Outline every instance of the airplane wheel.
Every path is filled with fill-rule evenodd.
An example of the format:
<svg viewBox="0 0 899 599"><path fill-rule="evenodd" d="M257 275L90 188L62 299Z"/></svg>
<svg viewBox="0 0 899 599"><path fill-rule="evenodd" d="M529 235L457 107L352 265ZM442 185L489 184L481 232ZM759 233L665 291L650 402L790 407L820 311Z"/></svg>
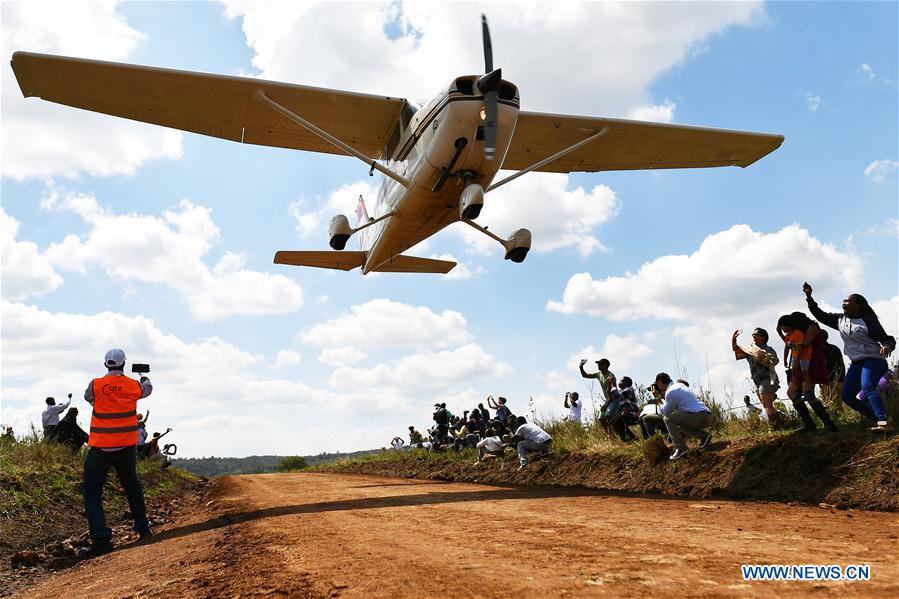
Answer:
<svg viewBox="0 0 899 599"><path fill-rule="evenodd" d="M529 248L525 247L519 247L511 250L506 254L505 258L512 261L512 262L519 263L523 262L528 254Z"/></svg>
<svg viewBox="0 0 899 599"><path fill-rule="evenodd" d="M343 250L346 246L347 243L350 236L342 234L340 235L334 235L330 240L330 246L335 250Z"/></svg>

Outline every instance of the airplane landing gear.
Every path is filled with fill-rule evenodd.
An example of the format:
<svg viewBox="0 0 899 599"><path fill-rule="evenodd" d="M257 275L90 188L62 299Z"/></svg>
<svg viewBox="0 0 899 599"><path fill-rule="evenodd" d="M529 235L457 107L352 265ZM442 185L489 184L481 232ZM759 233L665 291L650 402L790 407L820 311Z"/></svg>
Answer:
<svg viewBox="0 0 899 599"><path fill-rule="evenodd" d="M344 250L349 238L353 232L349 224L347 217L343 215L336 215L331 220L329 227L329 232L330 238L329 245L335 250Z"/></svg>
<svg viewBox="0 0 899 599"><path fill-rule="evenodd" d="M524 261L530 249L532 241L532 236L530 231L526 229L519 229L512 233L509 239L505 240L495 235L486 228L479 225L470 220L462 220L467 224L495 240L503 246L505 250L505 259L516 263L520 263Z"/></svg>

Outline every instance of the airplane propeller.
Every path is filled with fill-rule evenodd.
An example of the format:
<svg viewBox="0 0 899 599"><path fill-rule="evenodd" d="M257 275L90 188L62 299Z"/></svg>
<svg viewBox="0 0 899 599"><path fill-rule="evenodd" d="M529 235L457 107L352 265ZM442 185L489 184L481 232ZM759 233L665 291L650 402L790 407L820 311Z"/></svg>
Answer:
<svg viewBox="0 0 899 599"><path fill-rule="evenodd" d="M497 132L498 106L497 100L499 87L502 79L501 68L493 70L492 46L486 16L482 14L482 28L485 64L485 74L478 78L477 85L479 92L484 94L485 124L484 123L485 143L484 153L487 160L492 160L495 156Z"/></svg>

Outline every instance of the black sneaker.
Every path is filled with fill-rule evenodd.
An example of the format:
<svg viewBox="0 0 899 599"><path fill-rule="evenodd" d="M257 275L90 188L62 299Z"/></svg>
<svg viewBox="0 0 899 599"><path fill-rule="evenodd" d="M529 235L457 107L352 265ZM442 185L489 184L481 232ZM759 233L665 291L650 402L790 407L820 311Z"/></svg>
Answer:
<svg viewBox="0 0 899 599"><path fill-rule="evenodd" d="M708 447L711 442L712 438L712 434L710 432L706 432L706 434L704 438L700 440L698 447L701 449Z"/></svg>
<svg viewBox="0 0 899 599"><path fill-rule="evenodd" d="M91 545L83 548L78 551L77 556L80 559L90 559L113 551L114 547L112 543L108 538L104 540L98 540L92 541Z"/></svg>
<svg viewBox="0 0 899 599"><path fill-rule="evenodd" d="M139 535L139 541L144 542L149 541L155 534L151 528L148 526L144 529L137 531Z"/></svg>

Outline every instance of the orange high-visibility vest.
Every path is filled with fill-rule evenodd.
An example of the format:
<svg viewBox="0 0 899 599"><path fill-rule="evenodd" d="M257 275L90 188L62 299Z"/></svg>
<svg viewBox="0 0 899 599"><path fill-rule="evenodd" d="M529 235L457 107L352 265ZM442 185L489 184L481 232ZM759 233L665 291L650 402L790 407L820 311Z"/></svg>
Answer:
<svg viewBox="0 0 899 599"><path fill-rule="evenodd" d="M89 446L103 448L122 447L136 445L138 441L138 432L136 402L142 395L142 389L138 382L124 375L109 375L92 381L94 398L89 437Z"/></svg>

